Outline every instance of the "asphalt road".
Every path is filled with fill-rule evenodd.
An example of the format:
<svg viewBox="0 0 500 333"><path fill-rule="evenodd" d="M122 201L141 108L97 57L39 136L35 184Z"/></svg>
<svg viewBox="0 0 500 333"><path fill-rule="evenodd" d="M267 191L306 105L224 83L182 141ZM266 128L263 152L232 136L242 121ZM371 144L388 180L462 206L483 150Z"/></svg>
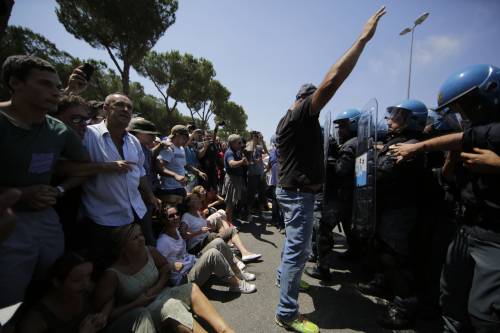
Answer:
<svg viewBox="0 0 500 333"><path fill-rule="evenodd" d="M257 278L255 282L258 289L256 293L240 295L226 291L227 287L216 285L208 286L205 291L225 320L238 332L246 333L255 332L263 333L288 332L274 323L274 314L278 298L279 290L275 285L275 272L280 260L280 253L284 237L275 227L267 225L257 218L253 221L239 226L241 238L249 250L263 254L262 261L248 264L247 271L256 274ZM383 308L384 300L363 295L353 288L353 283L359 282L359 267L349 267L334 255L332 261L334 275L330 285L321 285L318 280L310 278L304 274L303 279L311 284L310 290L305 293L301 293L299 297L300 311L320 327L321 332L390 332L381 328L376 324L375 319ZM417 326L419 332L439 332L439 323L424 323ZM344 251L344 237L337 232L335 236L336 241L335 252ZM410 330L405 332L418 332Z"/></svg>

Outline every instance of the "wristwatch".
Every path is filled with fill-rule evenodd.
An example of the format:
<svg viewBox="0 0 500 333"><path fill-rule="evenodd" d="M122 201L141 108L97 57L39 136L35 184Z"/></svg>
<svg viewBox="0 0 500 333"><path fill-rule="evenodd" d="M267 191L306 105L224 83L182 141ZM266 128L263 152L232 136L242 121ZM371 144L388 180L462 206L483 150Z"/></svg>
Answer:
<svg viewBox="0 0 500 333"><path fill-rule="evenodd" d="M65 194L65 190L64 187L60 186L58 186L55 188L59 191L59 195L57 196L63 196Z"/></svg>

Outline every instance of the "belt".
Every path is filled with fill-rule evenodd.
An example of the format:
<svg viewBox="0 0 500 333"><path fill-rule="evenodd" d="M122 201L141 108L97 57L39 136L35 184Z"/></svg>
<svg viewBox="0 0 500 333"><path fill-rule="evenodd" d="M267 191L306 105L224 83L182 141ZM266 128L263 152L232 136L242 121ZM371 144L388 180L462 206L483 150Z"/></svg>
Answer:
<svg viewBox="0 0 500 333"><path fill-rule="evenodd" d="M284 190L293 192L297 192L310 193L315 194L319 192L310 188L306 188L302 187L303 188L297 187L280 187Z"/></svg>

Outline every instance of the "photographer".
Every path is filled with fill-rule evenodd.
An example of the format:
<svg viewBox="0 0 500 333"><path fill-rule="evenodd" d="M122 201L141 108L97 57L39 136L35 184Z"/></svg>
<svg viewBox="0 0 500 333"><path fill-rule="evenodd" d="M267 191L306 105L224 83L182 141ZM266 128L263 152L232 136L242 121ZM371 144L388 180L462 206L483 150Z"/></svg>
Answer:
<svg viewBox="0 0 500 333"><path fill-rule="evenodd" d="M246 155L249 161L247 180L247 210L249 213L260 214L260 212L266 202L265 194L264 171L263 155L268 153L267 149L264 144L262 134L257 131L251 131L251 139L246 146ZM256 194L259 207L258 211L253 208L256 200Z"/></svg>
<svg viewBox="0 0 500 333"><path fill-rule="evenodd" d="M203 186L209 191L217 191L218 177L217 179L218 159L218 154L220 150L219 146L216 143L217 133L219 127L223 127L225 124L222 120L222 122L216 124L214 130L213 135L207 131L203 142L203 146L199 150L198 154L198 158L200 163L200 169L207 175L206 179L202 178L198 180L198 184Z"/></svg>
<svg viewBox="0 0 500 333"><path fill-rule="evenodd" d="M231 134L228 138L228 142L229 146L224 155L224 164L226 172L223 191L223 196L225 196L226 208L226 215L229 222L233 222L233 212L236 205L241 202L246 189L245 184L246 167L248 164L248 160L243 155L241 150L242 140L240 136L236 134Z"/></svg>

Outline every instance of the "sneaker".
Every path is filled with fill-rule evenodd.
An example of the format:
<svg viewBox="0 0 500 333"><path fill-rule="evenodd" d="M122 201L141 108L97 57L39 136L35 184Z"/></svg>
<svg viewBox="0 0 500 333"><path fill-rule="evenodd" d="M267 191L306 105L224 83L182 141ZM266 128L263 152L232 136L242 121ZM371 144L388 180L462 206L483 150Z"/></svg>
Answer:
<svg viewBox="0 0 500 333"><path fill-rule="evenodd" d="M331 275L329 269L319 268L316 266L312 267L307 267L304 271L305 274L313 278L323 281L328 281L331 279Z"/></svg>
<svg viewBox="0 0 500 333"><path fill-rule="evenodd" d="M300 313L298 318L290 322L285 321L281 320L276 316L275 315L275 320L276 324L288 330L292 330L296 332L305 333L319 333L320 331L318 326L305 318Z"/></svg>
<svg viewBox="0 0 500 333"><path fill-rule="evenodd" d="M255 285L249 283L244 280L240 280L237 286L230 286L229 291L233 292L237 292L247 294L255 292L257 290Z"/></svg>
<svg viewBox="0 0 500 333"><path fill-rule="evenodd" d="M261 254L252 254L248 255L242 256L242 261L245 262L246 262L258 259L261 257Z"/></svg>
<svg viewBox="0 0 500 333"><path fill-rule="evenodd" d="M308 291L306 290L310 289L310 284L309 284L305 281L301 279L300 281L299 290L300 291Z"/></svg>
<svg viewBox="0 0 500 333"><path fill-rule="evenodd" d="M237 277L240 279L246 281L254 281L256 278L255 274L254 274L247 272L242 271L240 276Z"/></svg>
<svg viewBox="0 0 500 333"><path fill-rule="evenodd" d="M236 263L237 267L241 270L243 270L246 266L243 262L238 260Z"/></svg>

